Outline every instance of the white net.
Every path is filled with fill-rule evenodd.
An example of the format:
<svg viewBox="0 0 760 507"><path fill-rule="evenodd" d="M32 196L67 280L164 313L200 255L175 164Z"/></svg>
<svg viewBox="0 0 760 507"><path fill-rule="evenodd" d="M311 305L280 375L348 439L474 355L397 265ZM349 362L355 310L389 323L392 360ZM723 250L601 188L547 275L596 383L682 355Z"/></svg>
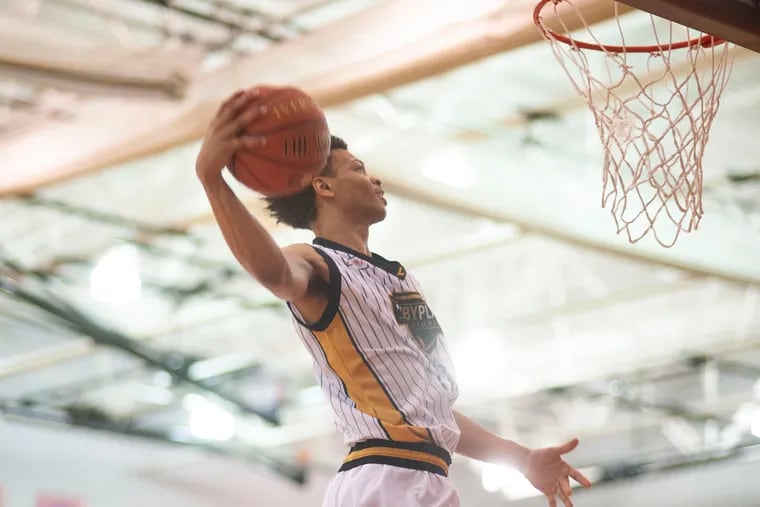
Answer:
<svg viewBox="0 0 760 507"><path fill-rule="evenodd" d="M572 0L549 0L540 2L536 21L573 85L591 107L604 150L602 205L612 213L619 233L625 233L632 244L651 232L661 246L671 247L681 233L696 230L702 216L702 160L712 121L717 112L721 94L727 84L733 60L731 45L649 14L646 28L647 47L627 45L634 35L642 36L641 26L624 27L615 2L615 22L611 26L612 40L599 41ZM571 17L580 18L582 29L572 33L568 29ZM544 23L547 19L555 31Z"/></svg>

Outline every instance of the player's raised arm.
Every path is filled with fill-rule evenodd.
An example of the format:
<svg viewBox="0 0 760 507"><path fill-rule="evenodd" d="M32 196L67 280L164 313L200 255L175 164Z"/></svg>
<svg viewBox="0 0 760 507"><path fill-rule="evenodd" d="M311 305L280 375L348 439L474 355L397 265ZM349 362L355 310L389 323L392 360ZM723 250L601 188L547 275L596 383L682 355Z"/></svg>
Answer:
<svg viewBox="0 0 760 507"><path fill-rule="evenodd" d="M221 105L215 117L210 124L196 162L196 173L203 186L218 224L229 247L240 264L257 280L280 298L288 300L298 300L306 294L311 280L315 275L314 262L307 249L293 247L283 252L263 226L254 218L223 179L222 171L236 150L251 150L266 144L266 139L258 136L238 135L251 122L266 112L257 102L258 92L254 89L236 93Z"/></svg>

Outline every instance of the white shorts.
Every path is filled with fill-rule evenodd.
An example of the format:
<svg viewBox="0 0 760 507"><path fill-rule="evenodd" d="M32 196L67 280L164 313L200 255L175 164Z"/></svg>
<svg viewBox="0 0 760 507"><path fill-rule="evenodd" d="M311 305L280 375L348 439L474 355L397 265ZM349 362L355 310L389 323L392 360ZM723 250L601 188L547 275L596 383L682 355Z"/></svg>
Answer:
<svg viewBox="0 0 760 507"><path fill-rule="evenodd" d="M447 477L431 472L381 464L370 463L340 472L336 476L327 487L323 507L460 507L459 498L455 488Z"/></svg>

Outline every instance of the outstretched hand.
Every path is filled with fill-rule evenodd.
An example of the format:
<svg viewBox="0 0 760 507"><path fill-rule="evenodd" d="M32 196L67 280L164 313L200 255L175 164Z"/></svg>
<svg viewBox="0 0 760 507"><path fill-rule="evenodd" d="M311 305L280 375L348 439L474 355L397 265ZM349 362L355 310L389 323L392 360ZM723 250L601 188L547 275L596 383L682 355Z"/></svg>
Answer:
<svg viewBox="0 0 760 507"><path fill-rule="evenodd" d="M574 439L558 447L550 447L533 450L528 455L525 462L524 475L532 484L536 488L548 498L550 507L557 507L557 497L561 500L566 507L572 507L571 495L572 491L569 480L570 476L584 487L591 487L591 482L585 476L562 459L562 455L567 454L577 447L579 440Z"/></svg>
<svg viewBox="0 0 760 507"><path fill-rule="evenodd" d="M241 135L247 125L267 112L264 105L256 105L256 101L261 95L255 87L251 89L238 91L226 100L219 108L214 118L207 129L204 140L196 161L196 172L199 178L203 178L219 175L229 161L235 151L242 149L251 149L266 144L266 138L261 136Z"/></svg>

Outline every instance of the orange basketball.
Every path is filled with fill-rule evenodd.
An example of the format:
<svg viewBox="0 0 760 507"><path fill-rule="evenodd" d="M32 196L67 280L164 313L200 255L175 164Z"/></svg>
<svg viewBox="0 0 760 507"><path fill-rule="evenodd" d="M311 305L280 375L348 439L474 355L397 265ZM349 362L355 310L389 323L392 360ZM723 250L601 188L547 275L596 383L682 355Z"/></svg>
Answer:
<svg viewBox="0 0 760 507"><path fill-rule="evenodd" d="M297 88L287 87L258 86L261 95L254 102L252 107L266 106L268 111L247 126L243 134L266 137L266 145L253 149L238 150L227 166L235 178L248 187L264 195L271 197L291 195L307 187L311 181L325 167L330 151L330 134L324 114L316 102L308 95Z"/></svg>

